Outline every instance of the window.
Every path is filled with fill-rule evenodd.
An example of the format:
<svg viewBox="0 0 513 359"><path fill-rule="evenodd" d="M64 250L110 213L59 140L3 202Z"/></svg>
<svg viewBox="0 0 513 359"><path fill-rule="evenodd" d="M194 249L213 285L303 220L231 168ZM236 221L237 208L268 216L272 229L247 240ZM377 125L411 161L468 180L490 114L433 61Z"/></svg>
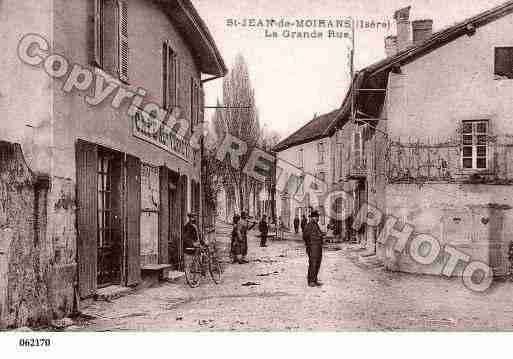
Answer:
<svg viewBox="0 0 513 359"><path fill-rule="evenodd" d="M128 77L129 46L128 39L128 8L127 1L117 0L95 0L94 3L95 14L94 19L94 64L98 67L112 74L116 74L121 81L128 82Z"/></svg>
<svg viewBox="0 0 513 359"><path fill-rule="evenodd" d="M495 47L495 63L494 74L499 77L504 78L513 79L513 47Z"/></svg>
<svg viewBox="0 0 513 359"><path fill-rule="evenodd" d="M163 77L163 107L169 110L178 105L178 63L177 56L170 44L168 40L163 43L162 57L163 63L163 69L162 73Z"/></svg>
<svg viewBox="0 0 513 359"><path fill-rule="evenodd" d="M352 148L353 160L353 164L357 166L359 166L363 165L363 147L362 130L359 126L359 128L356 128L354 133L353 134Z"/></svg>
<svg viewBox="0 0 513 359"><path fill-rule="evenodd" d="M325 161L325 145L323 142L319 142L321 143L318 143L318 157L319 163L324 163Z"/></svg>
<svg viewBox="0 0 513 359"><path fill-rule="evenodd" d="M487 169L487 159L488 149L487 145L488 127L488 121L463 121L462 126L462 165L463 169Z"/></svg>
<svg viewBox="0 0 513 359"><path fill-rule="evenodd" d="M304 167L303 156L303 149L299 149L298 152L298 166L299 168L303 168Z"/></svg>

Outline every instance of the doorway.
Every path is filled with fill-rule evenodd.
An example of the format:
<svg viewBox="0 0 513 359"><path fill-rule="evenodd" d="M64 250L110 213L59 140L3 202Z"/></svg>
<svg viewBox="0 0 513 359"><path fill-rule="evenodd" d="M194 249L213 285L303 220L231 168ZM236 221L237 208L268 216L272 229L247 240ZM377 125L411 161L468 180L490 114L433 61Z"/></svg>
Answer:
<svg viewBox="0 0 513 359"><path fill-rule="evenodd" d="M121 273L123 249L122 246L123 241L122 220L122 193L121 189L122 167L123 159L121 154L105 149L98 149L97 193L98 199L97 224L97 279L98 287L103 287L121 282Z"/></svg>

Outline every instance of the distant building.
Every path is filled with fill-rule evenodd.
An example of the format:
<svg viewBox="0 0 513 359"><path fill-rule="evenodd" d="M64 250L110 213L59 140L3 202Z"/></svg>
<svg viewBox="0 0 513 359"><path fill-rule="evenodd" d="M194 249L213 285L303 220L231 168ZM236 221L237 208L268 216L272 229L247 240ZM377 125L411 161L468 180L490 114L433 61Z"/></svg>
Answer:
<svg viewBox="0 0 513 359"><path fill-rule="evenodd" d="M325 210L323 201L317 196L322 192L321 187L331 188L334 183L338 182L338 176L334 160L334 155L337 150L336 129L331 125L336 121L339 110L335 110L329 113L314 117L311 121L276 145L274 149L277 159L277 183L276 204L277 216L282 218L284 224L288 229L292 228L295 215L308 217L312 209L319 210L321 214L320 223L321 227L326 231L329 217ZM315 179L313 185L311 179Z"/></svg>

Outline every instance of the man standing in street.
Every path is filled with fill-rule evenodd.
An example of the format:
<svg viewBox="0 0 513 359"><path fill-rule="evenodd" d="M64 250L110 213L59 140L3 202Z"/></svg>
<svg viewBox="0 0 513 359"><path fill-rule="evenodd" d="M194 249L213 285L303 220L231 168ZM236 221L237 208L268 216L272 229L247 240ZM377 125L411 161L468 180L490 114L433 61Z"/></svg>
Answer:
<svg viewBox="0 0 513 359"><path fill-rule="evenodd" d="M255 226L256 222L252 223L250 227L248 221L248 217L246 212L242 211L241 214L240 226L240 230L242 238L241 250L242 258L239 262L239 263L244 264L249 263L247 259L248 245L247 232L253 228Z"/></svg>
<svg viewBox="0 0 513 359"><path fill-rule="evenodd" d="M295 234L298 234L299 227L300 221L298 215L296 214L293 222Z"/></svg>
<svg viewBox="0 0 513 359"><path fill-rule="evenodd" d="M266 242L267 241L268 229L267 218L264 214L259 224L259 228L261 239L260 243L260 247L267 247Z"/></svg>
<svg viewBox="0 0 513 359"><path fill-rule="evenodd" d="M307 279L309 287L319 287L323 285L317 278L322 259L322 248L323 234L318 225L319 217L318 211L313 210L310 216L312 220L307 224L303 233L303 238L305 242L306 250L308 255L309 261Z"/></svg>

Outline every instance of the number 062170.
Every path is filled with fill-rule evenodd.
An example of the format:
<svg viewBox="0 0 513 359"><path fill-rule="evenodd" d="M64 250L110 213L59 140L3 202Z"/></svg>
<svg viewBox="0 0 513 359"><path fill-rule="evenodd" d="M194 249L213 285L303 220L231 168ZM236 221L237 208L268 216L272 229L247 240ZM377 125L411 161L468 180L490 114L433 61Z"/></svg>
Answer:
<svg viewBox="0 0 513 359"><path fill-rule="evenodd" d="M19 339L19 343L18 343L20 347L50 347L51 345L51 340L46 338L39 338L41 339L33 338L21 338L23 339Z"/></svg>

